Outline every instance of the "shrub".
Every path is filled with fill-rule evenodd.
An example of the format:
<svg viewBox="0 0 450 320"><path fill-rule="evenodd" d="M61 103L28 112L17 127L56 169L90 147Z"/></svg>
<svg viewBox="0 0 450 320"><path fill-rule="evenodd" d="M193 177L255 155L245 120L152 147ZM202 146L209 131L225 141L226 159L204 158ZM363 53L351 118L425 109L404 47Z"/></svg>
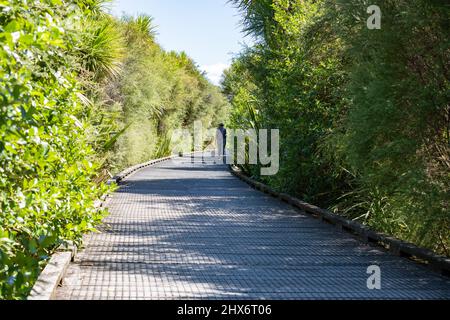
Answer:
<svg viewBox="0 0 450 320"><path fill-rule="evenodd" d="M52 250L65 241L72 240L78 242L82 234L92 229L102 216L101 212L95 212L92 203L106 189L91 182L97 168L96 164L91 162L92 150L85 142L84 133L85 125L76 118L83 106L79 102L79 86L71 67L72 57L66 54L73 44L70 32L62 28L62 19L75 13L76 8L70 3L65 7L57 0L33 2L16 0L0 2L0 202L0 299L25 297L33 282Z"/></svg>

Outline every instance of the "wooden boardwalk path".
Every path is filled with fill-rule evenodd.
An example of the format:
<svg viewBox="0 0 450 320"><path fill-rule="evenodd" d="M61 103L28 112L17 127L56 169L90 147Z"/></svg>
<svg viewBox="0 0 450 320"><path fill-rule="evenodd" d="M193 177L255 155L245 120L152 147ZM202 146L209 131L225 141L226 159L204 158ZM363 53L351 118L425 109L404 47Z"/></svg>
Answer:
<svg viewBox="0 0 450 320"><path fill-rule="evenodd" d="M111 214L105 220L100 232L86 236L85 247L70 266L62 286L57 291L57 299L443 299L450 299L450 280L432 272L420 265L359 242L351 236L315 219L276 199L254 190L233 176L225 166L214 166L190 162L190 158L177 158L139 171L124 181L124 185L107 202ZM368 290L367 285L367 267L377 264L381 269L381 290Z"/></svg>

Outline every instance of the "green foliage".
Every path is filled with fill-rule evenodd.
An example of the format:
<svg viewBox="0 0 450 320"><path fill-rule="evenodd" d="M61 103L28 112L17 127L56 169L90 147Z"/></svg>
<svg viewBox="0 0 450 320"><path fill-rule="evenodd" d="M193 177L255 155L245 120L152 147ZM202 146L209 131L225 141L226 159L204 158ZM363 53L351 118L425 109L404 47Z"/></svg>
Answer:
<svg viewBox="0 0 450 320"><path fill-rule="evenodd" d="M78 54L81 58L82 71L91 73L96 80L102 79L108 77L113 77L119 75L121 66L120 61L123 54L123 46L118 27L112 18L94 19L87 17L80 22L84 31L82 35L81 44Z"/></svg>
<svg viewBox="0 0 450 320"><path fill-rule="evenodd" d="M332 124L337 117L341 104L336 91L343 81L343 72L339 71L341 63L338 49L329 50L330 42L312 48L308 43L314 39L310 32L313 18L321 8L317 3L308 1L300 3L281 1L274 1L267 10L262 10L268 14L259 20L266 20L266 25L271 31L270 37L262 39L261 43L253 48L246 50L229 71L224 82L224 92L231 97L233 104L232 118L236 127L280 128L280 153L281 167L278 175L264 178L266 182L283 191L297 194L310 201L327 205L330 194L340 182L330 177L336 174L333 167L326 158L318 156L318 146L320 141L326 137ZM256 175L260 168L253 168L252 173ZM324 60L317 59L320 55L327 56Z"/></svg>
<svg viewBox="0 0 450 320"><path fill-rule="evenodd" d="M366 27L368 2L363 0L319 1L281 0L257 1L237 0L233 1L243 12L244 30L254 35L260 41L252 48L247 48L234 62L223 83L223 90L233 104L231 119L234 126L242 128L255 127L279 128L281 136L280 156L281 166L278 176L261 178L274 187L366 223L376 229L448 255L450 246L450 177L449 90L448 9L443 2L419 0L409 1L387 0L377 2L382 11L382 30L370 30ZM246 166L246 170L256 176L259 171L257 166Z"/></svg>
<svg viewBox="0 0 450 320"><path fill-rule="evenodd" d="M448 71L450 63L448 27L449 9L437 1L386 1L379 3L384 12L382 30L373 32L365 28L356 30L343 27L340 36L346 39L350 47L348 51L351 71L347 88L348 100L348 113L343 123L345 129L343 135L339 137L343 145L344 157L352 171L357 172L360 185L369 190L368 197L370 202L382 200L383 206L389 208L389 215L384 214L385 210L370 207L369 224L375 227L379 226L397 236L420 244L442 253L450 254L450 210L448 200L450 196L450 141L448 133L449 123L449 78ZM346 10L346 22L354 12Z"/></svg>
<svg viewBox="0 0 450 320"><path fill-rule="evenodd" d="M94 209L94 201L110 190L103 182L122 168L171 153L171 130L188 126L200 119L207 126L225 119L228 105L218 88L207 82L188 55L164 52L154 40L155 31L151 17L143 16L118 20L105 13L103 0L45 0L32 2L23 0L0 0L0 299L16 299L25 298L49 257L57 247L69 241L79 244L83 234L94 230L106 213Z"/></svg>
<svg viewBox="0 0 450 320"><path fill-rule="evenodd" d="M164 52L154 40L155 30L150 17L146 16L137 17L124 17L121 22L121 28L125 43L127 43L127 53L123 61L123 68L121 76L110 81L106 100L114 101L121 104L120 118L123 125L129 127L118 140L114 148L114 156L108 158L109 166L115 171L149 159L167 155L172 151L170 138L174 129L185 128L190 128L196 120L200 120L208 127L226 119L228 104L217 88L209 83L199 71L194 62L184 53Z"/></svg>
<svg viewBox="0 0 450 320"><path fill-rule="evenodd" d="M106 191L105 187L94 184L92 180L97 168L92 161L92 149L85 143L84 124L77 118L82 108L77 95L80 88L71 68L73 57L67 54L73 44L71 32L62 28L62 17L74 14L76 8L69 6L63 11L61 1L48 1L32 2L15 0L0 2L0 177L0 299L25 296L48 256L57 246L68 240L79 241L82 234L93 229L94 225L101 219L103 213L93 210L93 201Z"/></svg>

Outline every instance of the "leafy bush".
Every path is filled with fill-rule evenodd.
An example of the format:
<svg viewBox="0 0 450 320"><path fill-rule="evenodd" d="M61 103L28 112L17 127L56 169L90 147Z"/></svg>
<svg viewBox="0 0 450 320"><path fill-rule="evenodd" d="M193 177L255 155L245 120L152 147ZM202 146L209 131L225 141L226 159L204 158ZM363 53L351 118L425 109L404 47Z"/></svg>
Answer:
<svg viewBox="0 0 450 320"><path fill-rule="evenodd" d="M342 9L338 35L348 43L349 75L347 88L348 113L343 120L342 133L334 138L343 146L341 157L347 162L347 167L357 175L360 188L367 189L366 198L370 205L363 206L367 223L373 227L407 240L412 241L444 254L450 255L450 179L449 91L449 81L450 53L447 45L449 41L448 26L449 11L442 1L394 1L386 0L379 3L383 11L382 29L373 31L363 27L353 28L349 25L352 16L364 18L359 7L364 7L364 2L357 2L358 6Z"/></svg>
<svg viewBox="0 0 450 320"><path fill-rule="evenodd" d="M242 10L244 30L256 37L257 44L236 58L223 83L223 90L233 104L231 121L236 128L253 126L280 129L280 171L277 176L261 178L274 187L363 222L376 229L429 248L443 254L450 255L450 162L449 91L448 8L443 1L416 0L412 1L386 0L377 2L382 11L382 30L369 30L366 26L368 2L364 0L317 1L281 0L254 1L236 0L235 4ZM247 171L257 177L258 166L245 166Z"/></svg>
<svg viewBox="0 0 450 320"><path fill-rule="evenodd" d="M0 2L0 197L0 298L24 297L51 251L66 240L79 241L82 234L92 229L103 215L93 209L93 202L106 188L94 184L91 179L96 173L97 166L90 161L93 150L85 143L84 124L76 118L83 108L78 99L79 87L71 66L73 56L65 54L73 45L71 33L62 28L62 19L76 12L75 6L63 7L61 2L56 0L35 2L14 0Z"/></svg>

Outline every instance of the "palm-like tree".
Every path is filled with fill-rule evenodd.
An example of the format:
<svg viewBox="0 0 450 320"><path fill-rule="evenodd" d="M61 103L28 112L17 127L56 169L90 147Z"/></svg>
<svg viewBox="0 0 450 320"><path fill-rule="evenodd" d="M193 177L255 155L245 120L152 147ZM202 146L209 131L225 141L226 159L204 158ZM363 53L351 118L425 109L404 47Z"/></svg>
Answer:
<svg viewBox="0 0 450 320"><path fill-rule="evenodd" d="M79 52L80 62L83 69L93 74L96 80L100 80L109 77L113 77L119 74L121 67L121 61L124 51L123 43L119 28L114 20L109 17L105 17L98 19L93 19L89 17L82 22L83 26L83 30Z"/></svg>
<svg viewBox="0 0 450 320"><path fill-rule="evenodd" d="M154 25L153 18L150 16L142 14L135 17L130 16L126 16L122 17L123 23L122 27L124 31L124 36L128 44L129 43L135 43L138 41L142 43L154 43L155 38L156 34L156 25Z"/></svg>
<svg viewBox="0 0 450 320"><path fill-rule="evenodd" d="M273 0L260 0L256 1L252 0L229 0L230 3L240 10L243 15L242 24L244 28L244 32L248 35L252 35L263 40L270 34L270 30L271 24L274 19L274 11L272 7Z"/></svg>

